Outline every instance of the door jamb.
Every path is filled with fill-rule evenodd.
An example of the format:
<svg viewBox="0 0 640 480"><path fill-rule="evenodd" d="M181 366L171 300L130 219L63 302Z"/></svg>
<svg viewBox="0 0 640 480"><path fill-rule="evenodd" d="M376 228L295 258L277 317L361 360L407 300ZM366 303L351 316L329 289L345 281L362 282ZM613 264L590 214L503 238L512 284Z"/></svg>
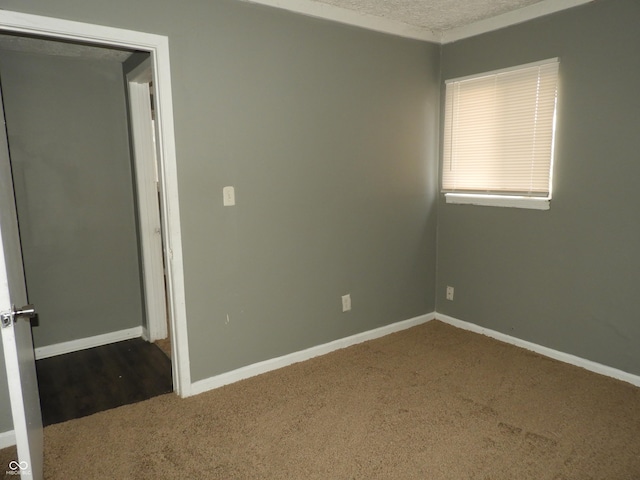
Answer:
<svg viewBox="0 0 640 480"><path fill-rule="evenodd" d="M191 396L191 380L187 330L185 294L177 176L170 67L168 38L164 36L43 16L0 10L0 32L21 33L69 41L86 42L112 47L120 47L148 52L151 58L156 115L156 135L159 179L161 187L160 205L163 221L162 235L164 244L164 254L167 276L168 313L172 342L172 367L175 392L182 397Z"/></svg>

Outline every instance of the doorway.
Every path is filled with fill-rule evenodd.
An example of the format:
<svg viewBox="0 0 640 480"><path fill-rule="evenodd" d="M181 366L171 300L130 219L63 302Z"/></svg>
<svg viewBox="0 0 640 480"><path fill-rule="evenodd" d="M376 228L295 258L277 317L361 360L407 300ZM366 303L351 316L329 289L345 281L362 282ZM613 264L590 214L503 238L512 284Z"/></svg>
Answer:
<svg viewBox="0 0 640 480"><path fill-rule="evenodd" d="M108 357L91 355L106 349L114 354L147 351L129 341L125 350L96 346L141 334L150 340L152 314L161 315L160 322L167 337L164 278L160 270L160 292L147 291L148 277L142 287L143 258L139 248L146 247L136 225L145 215L136 207L123 83L123 61L133 52L70 44L20 36L0 36L0 68L2 75L16 198L29 300L39 306L40 324L33 332L40 379L47 385L64 386L60 391L41 386L44 417L47 424L48 403L63 393L67 405L84 404L95 380L111 378L120 385L119 393L126 391L123 380L130 377L126 362L101 361ZM154 234L158 263L162 266L161 230L156 179L152 179L156 193ZM108 389L95 390L95 405L110 405ZM43 365L63 364L54 382L46 377L46 372L56 373ZM124 398L115 398L115 406L139 397L132 392ZM148 299L158 295L161 311L155 312ZM140 386L154 383L142 379ZM170 375L170 364L162 376ZM73 380L83 388L74 388ZM137 369L144 361L133 364ZM79 355L85 360L73 361ZM81 415L85 407L76 409ZM143 361L148 355L137 356ZM67 352L81 349L77 354Z"/></svg>
<svg viewBox="0 0 640 480"><path fill-rule="evenodd" d="M172 368L175 392L182 397L191 395L191 378L189 364L189 349L187 335L186 310L176 162L168 39L164 36L16 12L0 10L0 32L40 36L70 42L92 42L96 44L149 52L152 59L157 114L156 129L158 148L159 177L162 185L161 208L165 228L162 232L167 275L168 311L172 340ZM27 460L34 470L34 475L41 476L42 454L42 430L37 419L37 407L33 400L38 395L33 382L25 383L25 378L34 378L35 374L33 351L29 353L31 341L30 331L20 333L22 338L30 342L8 342L12 356L5 351L8 373L8 390L0 393L6 404L11 400L14 431L8 431L1 435L4 445L10 445L10 437L17 443L20 460ZM13 248L13 257L3 259L13 264L20 261ZM9 299L10 292L6 289L1 293ZM7 224L10 231L15 223L9 220ZM10 303L5 302L2 307L10 308Z"/></svg>
<svg viewBox="0 0 640 480"><path fill-rule="evenodd" d="M155 128L161 189L160 205L164 228L162 232L168 296L167 301L170 330L172 341L172 370L174 382L174 392L183 397L191 395L191 376L189 366L189 350L187 332L182 246L177 179L177 171L173 119L173 112L168 38L164 36L29 14L0 10L0 31L9 34L25 34L72 43L90 43L101 46L149 53L151 59L156 117Z"/></svg>

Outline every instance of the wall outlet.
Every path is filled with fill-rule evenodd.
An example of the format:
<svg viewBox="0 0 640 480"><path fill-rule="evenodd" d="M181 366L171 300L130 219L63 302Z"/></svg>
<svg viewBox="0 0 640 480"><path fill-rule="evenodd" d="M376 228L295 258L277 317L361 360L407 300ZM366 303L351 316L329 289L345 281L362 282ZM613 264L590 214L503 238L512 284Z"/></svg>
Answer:
<svg viewBox="0 0 640 480"><path fill-rule="evenodd" d="M454 299L454 287L450 286L447 286L446 289L446 299L450 301L453 301Z"/></svg>
<svg viewBox="0 0 640 480"><path fill-rule="evenodd" d="M351 309L351 299L350 294L346 294L341 297L342 301L342 310L343 312L350 311Z"/></svg>

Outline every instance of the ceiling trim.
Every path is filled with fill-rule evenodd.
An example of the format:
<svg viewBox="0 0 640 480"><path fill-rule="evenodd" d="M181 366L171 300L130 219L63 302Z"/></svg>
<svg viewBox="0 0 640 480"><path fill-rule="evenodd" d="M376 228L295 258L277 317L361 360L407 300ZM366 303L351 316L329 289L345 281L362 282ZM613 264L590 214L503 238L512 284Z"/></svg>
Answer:
<svg viewBox="0 0 640 480"><path fill-rule="evenodd" d="M543 16L591 2L595 0L544 0L544 1L490 18L476 22L466 26L452 29L442 32L441 36L440 43L444 44L453 42L474 36L503 28L530 20Z"/></svg>
<svg viewBox="0 0 640 480"><path fill-rule="evenodd" d="M277 8L305 15L385 33L407 38L437 43L441 43L441 33L395 21L310 0L242 0L250 3L259 4Z"/></svg>
<svg viewBox="0 0 640 480"><path fill-rule="evenodd" d="M305 15L407 38L442 44L446 44L520 23L539 17L591 2L595 0L547 0L503 14L464 26L443 31L434 31L424 28L331 5L311 0L240 0L245 2L273 7Z"/></svg>

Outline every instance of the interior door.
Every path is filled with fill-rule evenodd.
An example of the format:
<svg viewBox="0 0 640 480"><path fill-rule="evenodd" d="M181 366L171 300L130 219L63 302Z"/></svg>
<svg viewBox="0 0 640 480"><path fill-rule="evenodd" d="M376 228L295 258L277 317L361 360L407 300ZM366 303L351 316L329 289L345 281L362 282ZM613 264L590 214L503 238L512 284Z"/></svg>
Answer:
<svg viewBox="0 0 640 480"><path fill-rule="evenodd" d="M23 478L39 480L43 478L43 431L30 322L31 312L27 309L15 311L14 305L22 306L27 304L27 299L17 218L2 96L0 91L0 169L0 312L2 320L1 330L14 428L19 458L8 465L8 469Z"/></svg>

